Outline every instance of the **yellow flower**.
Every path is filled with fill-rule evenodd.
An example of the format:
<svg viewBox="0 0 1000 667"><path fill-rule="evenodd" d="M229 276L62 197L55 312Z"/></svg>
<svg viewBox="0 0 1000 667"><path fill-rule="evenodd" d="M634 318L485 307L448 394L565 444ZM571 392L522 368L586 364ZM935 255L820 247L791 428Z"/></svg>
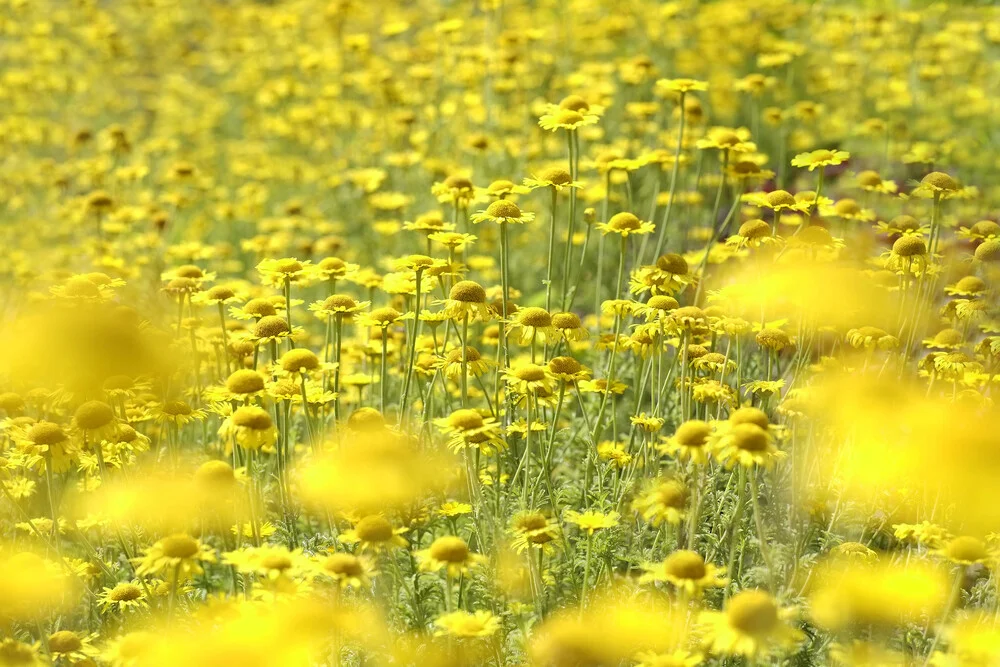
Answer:
<svg viewBox="0 0 1000 667"><path fill-rule="evenodd" d="M379 515L370 515L357 521L352 529L343 532L339 537L339 541L345 544L358 544L360 549L378 552L398 548L407 548L408 542L400 536L408 530L404 527L396 528L386 519Z"/></svg>
<svg viewBox="0 0 1000 667"><path fill-rule="evenodd" d="M42 620L71 602L74 581L63 565L27 551L6 551L0 554L0 617L6 624L12 621L24 623Z"/></svg>
<svg viewBox="0 0 1000 667"><path fill-rule="evenodd" d="M639 662L634 667L696 667L702 663L704 658L700 653L689 651L685 649L678 649L668 653L646 652L641 652L635 656Z"/></svg>
<svg viewBox="0 0 1000 667"><path fill-rule="evenodd" d="M941 548L937 550L937 554L956 564L963 565L969 565L985 563L994 559L984 542L977 538L969 536L960 536L951 539Z"/></svg>
<svg viewBox="0 0 1000 667"><path fill-rule="evenodd" d="M169 581L182 581L203 574L202 562L216 562L215 551L188 534L180 533L163 538L147 549L143 556L135 559L137 575L151 575L163 577Z"/></svg>
<svg viewBox="0 0 1000 667"><path fill-rule="evenodd" d="M446 418L439 418L434 420L435 425L443 432L450 436L448 443L452 450L457 451L467 447L479 449L486 453L506 448L506 444L501 435L501 426L493 417L484 417L480 412L470 409L457 409Z"/></svg>
<svg viewBox="0 0 1000 667"><path fill-rule="evenodd" d="M551 321L552 325L560 337L569 342L585 340L589 335L589 333L582 323L578 315L570 312L561 312L551 315Z"/></svg>
<svg viewBox="0 0 1000 667"><path fill-rule="evenodd" d="M699 139L696 143L698 149L716 149L723 151L738 153L751 153L757 150L756 144L750 140L750 132L745 128L711 127L703 139Z"/></svg>
<svg viewBox="0 0 1000 667"><path fill-rule="evenodd" d="M684 517L687 500L687 491L680 482L672 479L660 479L650 482L647 488L632 503L632 508L640 514L644 520L655 526L659 526L665 522L671 525L678 525Z"/></svg>
<svg viewBox="0 0 1000 667"><path fill-rule="evenodd" d="M478 350L469 346L465 346L465 361L470 375L474 377L480 377L489 370L494 364L491 360L484 358ZM459 379L462 374L462 348L458 347L448 351L446 355L440 360L446 376L451 379Z"/></svg>
<svg viewBox="0 0 1000 667"><path fill-rule="evenodd" d="M148 608L148 599L139 581L117 583L113 588L104 587L101 594L97 596L97 601L105 611L113 609L120 611Z"/></svg>
<svg viewBox="0 0 1000 667"><path fill-rule="evenodd" d="M695 91L703 91L707 90L709 86L708 82L701 81L687 78L679 78L675 79L660 79L656 81L656 86L661 89L669 91L684 93Z"/></svg>
<svg viewBox="0 0 1000 667"><path fill-rule="evenodd" d="M437 512L441 516L452 518L470 514L473 512L473 508L471 504L454 501L450 501L441 505Z"/></svg>
<svg viewBox="0 0 1000 667"><path fill-rule="evenodd" d="M349 295L338 294L334 294L321 301L316 301L309 306L309 310L315 313L317 317L324 319L328 317L340 317L349 320L353 320L356 315L367 309L370 305L370 301L363 301L359 302Z"/></svg>
<svg viewBox="0 0 1000 667"><path fill-rule="evenodd" d="M912 193L915 196L929 198L948 198L956 196L961 192L961 185L951 176L943 172L934 171L929 173L923 177Z"/></svg>
<svg viewBox="0 0 1000 667"><path fill-rule="evenodd" d="M589 535L593 535L596 531L616 527L619 523L620 515L616 512L602 513L594 510L590 510L580 513L574 510L567 510L565 514L565 520L577 526Z"/></svg>
<svg viewBox="0 0 1000 667"><path fill-rule="evenodd" d="M269 413L265 410L256 406L241 406L225 419L219 429L218 434L227 445L227 449L231 451L230 442L234 441L245 450L255 451L260 450L271 453L277 440L278 432Z"/></svg>
<svg viewBox="0 0 1000 667"><path fill-rule="evenodd" d="M551 131L562 129L573 131L586 126L596 124L600 118L597 115L585 113L571 109L566 109L557 107L553 107L546 113L539 118L538 125L543 129Z"/></svg>
<svg viewBox="0 0 1000 667"><path fill-rule="evenodd" d="M452 232L455 228L454 224L444 222L442 211L432 211L417 217L416 221L405 221L403 224L403 230L424 232L430 234L442 232Z"/></svg>
<svg viewBox="0 0 1000 667"><path fill-rule="evenodd" d="M660 581L670 583L683 592L689 598L699 597L704 589L722 587L726 585L727 580L722 574L722 569L711 564L705 563L704 558L696 552L687 550L677 550L668 555L666 559L659 563L649 563L642 565L645 572L639 579L640 583Z"/></svg>
<svg viewBox="0 0 1000 667"><path fill-rule="evenodd" d="M313 274L310 261L300 261L294 258L283 258L281 259L266 259L260 262L256 268L265 284L278 287L283 286L286 282L301 285L306 284L311 281Z"/></svg>
<svg viewBox="0 0 1000 667"><path fill-rule="evenodd" d="M41 657L38 652L38 646L24 643L12 638L6 638L0 641L0 664L4 667L41 667L48 663L43 663Z"/></svg>
<svg viewBox="0 0 1000 667"><path fill-rule="evenodd" d="M316 264L308 267L316 278L331 282L348 277L358 271L360 267L358 264L347 262L340 258L336 257L325 257Z"/></svg>
<svg viewBox="0 0 1000 667"><path fill-rule="evenodd" d="M791 161L792 166L801 167L806 167L811 171L819 167L840 165L850 157L850 153L845 151L821 149L810 152L798 154Z"/></svg>
<svg viewBox="0 0 1000 667"><path fill-rule="evenodd" d="M602 378L591 380L585 380L578 383L578 387L581 392L590 393L622 395L628 387L625 383L615 380L609 385L607 379Z"/></svg>
<svg viewBox="0 0 1000 667"><path fill-rule="evenodd" d="M926 521L916 524L896 524L892 526L895 539L905 542L912 542L933 549L938 549L951 540L951 536L945 528Z"/></svg>
<svg viewBox="0 0 1000 667"><path fill-rule="evenodd" d="M630 422L642 431L646 433L654 433L660 430L665 423L665 419L648 415L644 412L630 417Z"/></svg>
<svg viewBox="0 0 1000 667"><path fill-rule="evenodd" d="M72 659L76 665L80 663L75 661L88 661L90 657L98 656L98 651L92 644L93 640L97 637L96 633L91 635L83 636L68 630L59 630L49 635L47 641L48 650L59 659L64 660Z"/></svg>
<svg viewBox="0 0 1000 667"><path fill-rule="evenodd" d="M551 392L552 379L545 367L529 363L504 371L504 378L510 390L522 395L536 394L540 391Z"/></svg>
<svg viewBox="0 0 1000 667"><path fill-rule="evenodd" d="M552 168L542 172L537 176L533 176L529 178L525 178L523 182L525 186L534 189L549 187L557 191L560 191L567 188L578 188L582 187L580 183L572 180L569 172L560 168Z"/></svg>
<svg viewBox="0 0 1000 667"><path fill-rule="evenodd" d="M336 552L323 557L317 557L314 562L317 574L331 578L342 588L352 588L359 589L369 585L371 577L377 574L372 563L367 557L341 552Z"/></svg>
<svg viewBox="0 0 1000 667"><path fill-rule="evenodd" d="M414 318L414 313L410 312L403 314L391 307L384 307L375 309L367 313L361 314L357 321L363 326L377 328L385 330L394 325L401 324L407 320Z"/></svg>
<svg viewBox="0 0 1000 667"><path fill-rule="evenodd" d="M943 569L924 563L913 562L909 564L848 559L839 556L820 564L813 573L809 600L810 614L817 625L833 632L841 632L864 628L889 630L905 623L919 623L922 619L940 614L948 600L949 578Z"/></svg>
<svg viewBox="0 0 1000 667"><path fill-rule="evenodd" d="M550 553L554 550L560 529L542 513L529 511L516 515L513 520L512 531L515 537L512 546L516 552L521 553L532 548L540 549L546 553Z"/></svg>
<svg viewBox="0 0 1000 667"><path fill-rule="evenodd" d="M745 467L759 466L768 467L785 457L785 453L777 449L774 443L774 438L760 422L735 420L731 418L729 421L721 423L711 437L709 448L715 458L728 467L739 465Z"/></svg>
<svg viewBox="0 0 1000 667"><path fill-rule="evenodd" d="M481 638L493 636L501 627L500 619L494 616L492 612L483 610L472 612L460 610L439 616L435 621L435 625L440 629L435 633L440 636L445 635L462 638Z"/></svg>
<svg viewBox="0 0 1000 667"><path fill-rule="evenodd" d="M631 462L632 456L626 451L626 443L606 441L598 444L597 453L600 460L610 461L619 469L623 468Z"/></svg>
<svg viewBox="0 0 1000 667"><path fill-rule="evenodd" d="M447 177L444 181L435 183L432 187L431 191L441 203L453 203L458 206L467 206L469 203L477 198L477 189L469 178L465 176L456 174Z"/></svg>
<svg viewBox="0 0 1000 667"><path fill-rule="evenodd" d="M488 561L484 556L471 552L467 544L462 538L455 536L446 536L435 539L429 548L414 552L422 571L436 571L445 569L449 577L456 577L467 572L472 568L484 565Z"/></svg>
<svg viewBox="0 0 1000 667"><path fill-rule="evenodd" d="M461 252L465 250L476 242L478 237L469 233L450 232L434 232L428 235L429 240L440 245L453 252Z"/></svg>
<svg viewBox="0 0 1000 667"><path fill-rule="evenodd" d="M473 223L490 222L498 224L523 224L531 221L535 218L533 213L524 212L514 203L508 200L502 199L492 203L484 210L472 215L470 219Z"/></svg>
<svg viewBox="0 0 1000 667"><path fill-rule="evenodd" d="M619 235L624 238L630 235L638 235L649 234L654 231L655 226L652 222L642 221L632 213L622 212L614 215L607 223L598 223L594 226L604 234L614 233Z"/></svg>
<svg viewBox="0 0 1000 667"><path fill-rule="evenodd" d="M522 345L530 343L539 338L543 341L550 341L556 336L557 332L552 322L552 316L542 307L526 307L518 309L513 315L508 330L508 336L514 336L519 334L519 340Z"/></svg>
<svg viewBox="0 0 1000 667"><path fill-rule="evenodd" d="M701 420L688 420L680 425L672 436L662 438L662 442L658 447L660 452L673 455L682 461L691 461L696 464L702 465L708 462L708 450L707 445L709 437L712 433L712 426Z"/></svg>
<svg viewBox="0 0 1000 667"><path fill-rule="evenodd" d="M721 655L742 656L752 659L764 657L793 647L805 638L805 634L787 624L791 614L789 610L782 609L770 594L759 590L744 590L731 597L723 612L705 611L699 615L699 624L709 651Z"/></svg>
<svg viewBox="0 0 1000 667"><path fill-rule="evenodd" d="M472 320L477 320L485 322L493 319L495 315L492 309L486 302L486 291L479 283L469 280L463 280L455 283L449 291L449 296L444 303L447 316L460 322L467 316Z"/></svg>
<svg viewBox="0 0 1000 667"><path fill-rule="evenodd" d="M997 664L1000 659L1000 629L993 614L989 614L978 611L972 611L963 617L954 621L945 632L947 639L948 647L945 652L938 652L933 655L930 664L934 667L987 667Z"/></svg>
<svg viewBox="0 0 1000 667"><path fill-rule="evenodd" d="M257 547L248 546L236 551L223 553L223 563L234 566L239 573L258 575L266 581L272 581L282 578L303 574L306 570L308 562L304 557L301 549L289 550L286 546L274 545L264 545Z"/></svg>
<svg viewBox="0 0 1000 667"><path fill-rule="evenodd" d="M548 362L548 370L552 377L570 385L590 378L590 370L579 363L576 359L566 356L554 357Z"/></svg>

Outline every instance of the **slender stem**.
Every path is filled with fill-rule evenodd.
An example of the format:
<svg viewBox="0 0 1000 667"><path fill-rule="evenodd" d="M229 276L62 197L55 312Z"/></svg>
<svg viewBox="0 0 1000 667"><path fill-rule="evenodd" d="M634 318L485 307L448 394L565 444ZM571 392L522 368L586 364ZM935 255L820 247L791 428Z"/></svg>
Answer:
<svg viewBox="0 0 1000 667"><path fill-rule="evenodd" d="M291 295L291 288L290 277L286 276L283 283L284 290L286 321L290 332L293 332L291 314L292 310ZM289 349L296 347L294 341L292 334L287 337Z"/></svg>
<svg viewBox="0 0 1000 667"><path fill-rule="evenodd" d="M555 244L557 193L556 187L551 186L551 217L548 244L548 258L546 272L545 307L546 311L551 311L551 300L553 269L555 261Z"/></svg>
<svg viewBox="0 0 1000 667"><path fill-rule="evenodd" d="M730 544L730 549L727 570L727 578L733 583L738 584L738 582L733 582L733 572L736 559L737 544L739 540L740 524L742 518L745 501L746 487L746 469L740 464L738 471L738 482L737 505L731 519L729 534ZM728 600L729 587L726 587L726 597Z"/></svg>
<svg viewBox="0 0 1000 667"><path fill-rule="evenodd" d="M387 329L383 327L381 330L381 356L380 379L380 411L384 416L386 411L387 371L387 346L388 338Z"/></svg>
<svg viewBox="0 0 1000 667"><path fill-rule="evenodd" d="M577 204L577 188L570 186L568 220L563 260L562 280L563 294L562 303L563 309L568 309L568 305L570 285L570 260L572 252L572 240L575 224ZM568 130L567 137L569 152L569 161L571 182L575 184L578 168L578 142L575 130Z"/></svg>
<svg viewBox="0 0 1000 667"><path fill-rule="evenodd" d="M462 403L462 408L468 408L468 369L467 348L469 319L469 315L467 311L463 315L462 337L460 342L461 348L461 381Z"/></svg>
<svg viewBox="0 0 1000 667"><path fill-rule="evenodd" d="M603 284L604 240L606 235L602 233L598 239L598 244L596 264L595 297L595 302L594 313L599 315L600 311L601 295ZM605 175L605 191L602 206L602 222L607 223L609 219L611 181L613 169L608 169Z"/></svg>
<svg viewBox="0 0 1000 667"><path fill-rule="evenodd" d="M501 284L502 294L502 300L500 328L500 343L502 351L503 368L509 367L509 351L506 333L506 324L508 320L508 304L510 296L509 287L509 280L508 227L507 223L500 223Z"/></svg>
<svg viewBox="0 0 1000 667"><path fill-rule="evenodd" d="M586 606L590 575L593 539L593 532L588 530L588 533L585 550L585 563L583 583L581 591L580 606L580 613L582 614Z"/></svg>
<svg viewBox="0 0 1000 667"><path fill-rule="evenodd" d="M767 568L772 591L776 591L775 574L772 560L770 556L770 551L764 530L763 519L759 499L759 488L757 479L756 468L750 468L750 480L753 515L759 542L759 550Z"/></svg>
<svg viewBox="0 0 1000 667"><path fill-rule="evenodd" d="M533 392L529 390L525 397L527 402L526 411L525 451L524 454L524 485L522 495L522 505L527 507L527 502L531 476L530 473L532 434L532 398Z"/></svg>
<svg viewBox="0 0 1000 667"><path fill-rule="evenodd" d="M955 580L952 590L940 622L940 627L936 633L923 665L927 667L930 663L935 653L943 633L943 629L952 613L960 601L963 581L965 572L964 566L959 566L956 571Z"/></svg>
<svg viewBox="0 0 1000 667"><path fill-rule="evenodd" d="M225 353L222 355L225 361L227 374L229 372L231 367L230 360L230 345L229 336L226 324L226 320L223 303L220 300L217 305L222 334Z"/></svg>
<svg viewBox="0 0 1000 667"><path fill-rule="evenodd" d="M685 92L681 91L679 100L680 120L677 142L675 147L674 160L672 168L668 200L661 223L654 255L654 259L660 256L666 240L668 224L670 219L675 198L683 140L685 128L686 114L684 108L684 100ZM639 264L644 260L645 243L640 251Z"/></svg>
<svg viewBox="0 0 1000 667"><path fill-rule="evenodd" d="M335 364L334 373L334 385L333 389L335 394L334 403L334 417L335 425L339 420L340 413L341 371L342 338L343 314L339 314L334 315L335 320L334 325Z"/></svg>
<svg viewBox="0 0 1000 667"><path fill-rule="evenodd" d="M412 329L412 335L409 341L408 358L399 411L398 423L401 425L407 410L408 400L412 379L415 359L417 340L420 333L420 327L422 322L420 318L421 298L421 283L423 268L416 268L415 275L415 285L416 299L414 323Z"/></svg>
<svg viewBox="0 0 1000 667"><path fill-rule="evenodd" d="M309 411L309 406L306 381L307 377L305 371L300 374L300 386L303 405L303 417L306 428L307 439L314 450L317 444L313 428Z"/></svg>

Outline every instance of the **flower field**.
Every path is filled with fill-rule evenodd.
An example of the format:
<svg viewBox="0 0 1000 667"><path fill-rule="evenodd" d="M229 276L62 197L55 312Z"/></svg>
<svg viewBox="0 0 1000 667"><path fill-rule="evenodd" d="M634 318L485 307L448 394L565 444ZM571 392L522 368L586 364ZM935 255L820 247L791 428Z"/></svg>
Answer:
<svg viewBox="0 0 1000 667"><path fill-rule="evenodd" d="M991 388L1000 381L1000 149L1000 8L985 2L742 0L0 0L0 667L529 667L1000 666L1000 415Z"/></svg>

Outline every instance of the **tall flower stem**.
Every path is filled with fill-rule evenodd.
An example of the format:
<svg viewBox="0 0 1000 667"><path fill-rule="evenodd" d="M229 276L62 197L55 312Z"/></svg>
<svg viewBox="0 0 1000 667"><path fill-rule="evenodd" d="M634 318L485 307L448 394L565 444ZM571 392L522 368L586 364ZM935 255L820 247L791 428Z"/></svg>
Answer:
<svg viewBox="0 0 1000 667"><path fill-rule="evenodd" d="M580 613L582 614L586 607L587 598L587 594L589 587L590 572L592 556L593 532L589 531L588 532L585 550L585 561L583 582L580 601Z"/></svg>
<svg viewBox="0 0 1000 667"><path fill-rule="evenodd" d="M501 286L502 292L501 317L499 324L499 350L502 366L498 367L505 369L510 367L509 345L507 337L506 324L508 320L509 284L509 248L508 223L500 223ZM497 410L502 416L502 424L505 428L509 424L510 406L508 401L508 409L502 411L498 402Z"/></svg>
<svg viewBox="0 0 1000 667"><path fill-rule="evenodd" d="M527 507L528 493L531 479L530 470L531 448L532 441L531 437L532 431L532 397L533 391L529 390L525 397L526 401L526 420L525 441L524 464L524 485L522 493L522 505Z"/></svg>
<svg viewBox="0 0 1000 667"><path fill-rule="evenodd" d="M506 333L506 324L508 320L509 284L509 250L508 223L500 223L500 247L501 281L502 298L500 328L500 343L502 351L503 368L509 367L509 351Z"/></svg>
<svg viewBox="0 0 1000 667"><path fill-rule="evenodd" d="M334 422L338 423L340 415L341 367L342 343L342 337L343 315L338 313L334 315L334 345L335 355L334 382L333 389L335 394L334 403Z"/></svg>
<svg viewBox="0 0 1000 667"><path fill-rule="evenodd" d="M557 201L557 190L553 185L551 188L551 217L548 244L548 257L546 273L545 308L547 312L551 310L551 302L552 284L555 249L556 213Z"/></svg>
<svg viewBox="0 0 1000 667"><path fill-rule="evenodd" d="M307 378L306 373L302 372L300 375L300 387L303 404L303 416L306 429L307 438L312 448L315 449L317 443L314 433L310 414L306 382Z"/></svg>
<svg viewBox="0 0 1000 667"><path fill-rule="evenodd" d="M291 313L292 309L291 296L291 277L286 275L283 281L283 290L285 302L286 322L288 326L290 334L287 338L289 349L295 348L295 344L291 332L293 332Z"/></svg>
<svg viewBox="0 0 1000 667"><path fill-rule="evenodd" d="M469 315L467 311L463 316L462 337L460 342L461 348L461 381L462 403L462 408L468 408L468 369L467 348L469 321Z"/></svg>
<svg viewBox="0 0 1000 667"><path fill-rule="evenodd" d="M721 164L720 181L713 207L710 220L710 227L713 231L712 235L705 247L704 255L699 265L698 274L698 285L693 303L697 305L702 292L707 264L712 247L716 243L735 211L742 196L742 190L736 198L726 217L722 222L718 222L718 214L720 209L722 196L726 183L726 172L728 165L729 156L728 150L723 153L723 159Z"/></svg>
<svg viewBox="0 0 1000 667"><path fill-rule="evenodd" d="M569 187L569 208L566 237L563 259L562 280L563 297L562 302L563 310L568 309L568 304L570 285L570 260L572 252L572 240L575 224L577 204L577 195L575 187ZM579 149L577 136L575 130L569 130L567 136L569 152L569 162L571 183L575 183L578 173Z"/></svg>
<svg viewBox="0 0 1000 667"><path fill-rule="evenodd" d="M594 314L600 313L601 295L603 284L604 236L602 233L598 239L598 244L596 264L595 297L595 303ZM605 190L602 208L602 222L607 223L609 219L610 198L612 169L608 169L605 178Z"/></svg>
<svg viewBox="0 0 1000 667"><path fill-rule="evenodd" d="M418 267L415 272L415 289L416 297L415 314L412 332L409 342L409 346L405 376L399 411L398 423L401 424L407 411L408 401L412 379L415 359L417 340L419 336L422 321L420 317L421 299L421 283L423 267Z"/></svg>
<svg viewBox="0 0 1000 667"><path fill-rule="evenodd" d="M552 461L554 450L554 445L555 437L564 402L566 389L566 381L561 381L560 385L556 407L554 413L548 442L543 456L544 462L544 480L554 514L559 516L559 504L557 499L552 481Z"/></svg>
<svg viewBox="0 0 1000 667"><path fill-rule="evenodd" d="M758 536L760 553L767 569L772 590L775 591L776 589L774 568L765 534L762 513L760 508L759 493L759 489L756 471L756 467L750 469L750 478L752 505L754 521Z"/></svg>
<svg viewBox="0 0 1000 667"><path fill-rule="evenodd" d="M660 256L666 240L667 230L670 219L675 198L679 172L680 156L683 146L683 138L685 130L686 114L684 110L685 91L681 91L679 100L680 118L677 142L675 146L674 159L672 167L668 201L661 222L654 254L654 259ZM642 265L647 238L640 249L638 264Z"/></svg>
<svg viewBox="0 0 1000 667"><path fill-rule="evenodd" d="M732 516L729 530L730 548L727 569L727 578L732 581L733 573L736 557L737 546L739 539L739 530L745 502L746 486L746 469L741 465L738 470L738 481L737 504L734 512ZM728 585L726 591L726 597L728 600L729 590Z"/></svg>
<svg viewBox="0 0 1000 667"><path fill-rule="evenodd" d="M607 369L605 376L607 384L593 430L591 440L595 448L602 430L603 422L609 399L613 392L614 373L618 347L618 342L621 332L623 317L616 310L614 336ZM617 283L616 294L620 293L624 277L624 270L627 245L627 237L623 236L621 243L621 251Z"/></svg>
<svg viewBox="0 0 1000 667"><path fill-rule="evenodd" d="M217 305L220 322L225 353L223 356L225 363L225 368L227 373L230 372L231 365L230 362L230 344L228 331L226 325L226 320L223 303L220 300Z"/></svg>
<svg viewBox="0 0 1000 667"><path fill-rule="evenodd" d="M387 329L383 327L381 330L381 354L380 377L380 412L384 415L386 410L387 372Z"/></svg>

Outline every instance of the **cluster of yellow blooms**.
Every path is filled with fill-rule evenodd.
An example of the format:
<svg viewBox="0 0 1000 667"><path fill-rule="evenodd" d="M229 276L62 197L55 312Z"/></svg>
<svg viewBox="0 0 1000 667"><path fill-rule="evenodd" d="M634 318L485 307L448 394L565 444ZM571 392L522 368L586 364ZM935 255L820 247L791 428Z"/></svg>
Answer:
<svg viewBox="0 0 1000 667"><path fill-rule="evenodd" d="M1000 512L992 491L1000 475L1000 416L991 391L1000 378L1000 315L992 281L1000 278L1000 134L1000 8L963 3L761 0L377 0L0 0L0 350L0 667L309 667L414 666L660 667L798 665L985 667L1000 665Z"/></svg>

